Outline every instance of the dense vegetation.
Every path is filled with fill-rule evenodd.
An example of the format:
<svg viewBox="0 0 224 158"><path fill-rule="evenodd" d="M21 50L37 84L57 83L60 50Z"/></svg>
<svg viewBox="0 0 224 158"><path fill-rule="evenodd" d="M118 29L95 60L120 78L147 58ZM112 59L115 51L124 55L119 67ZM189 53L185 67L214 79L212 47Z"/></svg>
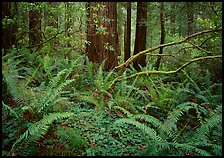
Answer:
<svg viewBox="0 0 224 158"><path fill-rule="evenodd" d="M204 4L203 14L196 12L203 5L199 2L195 3L195 32L189 35L180 14L176 13L176 24L167 21L166 27L167 31L165 44L160 43L160 35L159 12L160 2L150 2L148 10L148 18L145 23L152 29L147 32L146 49L134 55L125 61L123 43L119 40L119 45L121 53L118 57L118 65L111 70L105 70L106 60L97 63L89 59L85 52L86 45L91 44L86 37L87 18L85 14L86 2L72 3L60 2L56 6L45 2L35 4L26 2L18 2L15 6L11 7L12 15L3 17L2 26L5 31L17 23L16 42L9 47L3 47L2 62L2 156L119 156L165 156L169 155L182 156L222 156L222 150L222 26L222 8L221 3L209 3ZM42 22L43 41L39 43L29 43L29 31L27 13L36 7L45 11L45 17L51 17ZM119 1L117 5L118 11L118 38L123 40L126 11L125 3ZM141 53L146 55L146 65L137 72L132 63ZM165 18L174 11L168 2L164 4ZM132 24L136 17L136 3L132 3ZM48 24L56 17L60 17L57 21L57 27ZM159 70L156 70L155 66L159 57L161 58ZM131 38L135 39L135 29L131 28ZM180 9L184 7L185 1L176 5ZM67 25L68 14L74 22ZM214 14L207 15L211 4ZM106 34L107 30L100 26L101 32ZM73 28L73 35L68 35L71 31L69 27ZM134 42L131 42L131 50L134 50ZM163 48L163 54L158 52ZM171 32L176 28L176 33ZM13 10L17 10L15 15Z"/></svg>

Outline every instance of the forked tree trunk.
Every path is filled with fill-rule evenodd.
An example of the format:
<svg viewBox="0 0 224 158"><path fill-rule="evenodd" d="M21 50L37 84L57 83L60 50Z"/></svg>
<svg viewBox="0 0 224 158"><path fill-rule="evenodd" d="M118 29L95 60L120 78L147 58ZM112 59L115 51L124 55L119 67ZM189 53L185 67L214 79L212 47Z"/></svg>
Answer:
<svg viewBox="0 0 224 158"><path fill-rule="evenodd" d="M104 66L104 70L109 70L113 68L118 65L117 58L118 55L117 50L117 45L118 41L117 36L117 3L115 2L89 2L88 16L87 41L88 41L86 51L87 49L87 55L89 59L90 60L95 63L102 63L106 58L106 61Z"/></svg>
<svg viewBox="0 0 224 158"><path fill-rule="evenodd" d="M147 16L147 3L145 2L137 2L137 7L136 30L135 45L134 50L134 54L136 54L146 49L146 38L147 28L146 24ZM140 56L135 60L134 60L133 64L134 68L138 71L140 70L140 66L139 66L140 64L142 68L143 67L146 65L146 56L145 54L141 56Z"/></svg>

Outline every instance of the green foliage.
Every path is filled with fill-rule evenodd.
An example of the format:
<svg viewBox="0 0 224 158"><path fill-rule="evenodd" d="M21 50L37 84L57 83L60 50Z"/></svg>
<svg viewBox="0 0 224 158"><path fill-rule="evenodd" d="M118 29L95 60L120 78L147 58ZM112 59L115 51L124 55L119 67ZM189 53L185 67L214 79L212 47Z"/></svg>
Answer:
<svg viewBox="0 0 224 158"><path fill-rule="evenodd" d="M73 128L67 127L61 127L59 126L57 131L56 134L57 135L60 137L60 142L67 145L67 149L68 148L73 151L74 150L80 150L83 146L87 146L87 142L79 135L77 131L76 132Z"/></svg>
<svg viewBox="0 0 224 158"><path fill-rule="evenodd" d="M87 2L77 3L70 2L62 3L51 3L47 2L37 3L18 2L17 6L18 12L12 17L3 17L2 22L3 28L9 27L16 23L18 27L16 34L16 43L8 53L2 57L2 99L2 156L134 156L222 156L222 88L221 67L222 61L219 59L200 61L193 63L177 74L164 75L164 74L141 76L125 79L126 77L137 73L131 65L117 78L119 72L111 71L112 72L103 71L105 61L98 64L91 62L85 51L86 45L91 44L86 36ZM171 71L193 58L221 54L222 43L221 31L199 36L193 40L189 39L193 44L186 42L164 48L164 54L173 54L176 56L162 56L160 69L164 71ZM183 40L187 35L187 16L185 3L176 3L176 7L172 8L170 3L164 3L166 20L166 36L165 43ZM194 33L206 29L217 29L222 27L222 14L221 3L213 2L206 3L198 2L194 4ZM147 48L159 45L160 28L159 17L159 3L155 2L146 4L150 7L147 22L148 27L147 34ZM43 45L41 50L37 51L33 48L29 48L29 14L30 10L39 10L43 14L41 28ZM126 12L126 3L118 3L119 44L121 44L121 58L123 55L123 36ZM109 31L104 25L113 21L94 13L92 19L98 34L106 35ZM134 46L137 3L132 3L132 51ZM147 66L142 67L142 71L154 70L153 66L158 56L151 56L147 54ZM96 12L105 10L104 5L97 5L92 9ZM105 49L114 50L107 42L103 44ZM175 14L175 23L171 22L171 14ZM175 28L175 34L170 30ZM155 50L153 54L159 53ZM13 14L14 9L10 8ZM116 82L115 87L111 86Z"/></svg>
<svg viewBox="0 0 224 158"><path fill-rule="evenodd" d="M62 119L69 117L73 115L73 113L65 112L63 113L52 113L45 116L39 121L32 124L26 131L26 132L21 135L18 140L14 143L12 147L11 152L15 152L13 151L16 150L17 146L18 143L25 143L25 145L29 144L41 139L47 132L50 127L49 125L53 123L52 122L57 120Z"/></svg>

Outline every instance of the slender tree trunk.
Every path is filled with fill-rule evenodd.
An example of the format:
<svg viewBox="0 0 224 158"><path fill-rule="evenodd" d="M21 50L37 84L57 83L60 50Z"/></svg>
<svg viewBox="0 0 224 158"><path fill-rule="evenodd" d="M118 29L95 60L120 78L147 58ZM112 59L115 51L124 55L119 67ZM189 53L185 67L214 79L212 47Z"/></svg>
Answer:
<svg viewBox="0 0 224 158"><path fill-rule="evenodd" d="M4 54L10 50L12 46L16 44L16 37L17 27L17 23L16 21L11 25L6 25L2 26L2 47L4 50L3 54ZM2 2L2 19L7 18L13 19L16 14L17 10L17 7L15 2ZM12 13L12 5L14 5L15 11L15 13Z"/></svg>
<svg viewBox="0 0 224 158"><path fill-rule="evenodd" d="M170 20L171 24L171 31L170 32L172 35L176 33L175 19L175 14L176 6L176 2L171 2L171 6L170 4L171 10Z"/></svg>
<svg viewBox="0 0 224 158"><path fill-rule="evenodd" d="M125 25L126 23L125 28L124 44L124 61L128 60L130 58L131 50L130 46L131 42L131 2L126 2L127 4L127 19Z"/></svg>
<svg viewBox="0 0 224 158"><path fill-rule="evenodd" d="M137 10L136 27L136 36L135 41L134 54L136 54L146 49L146 38L147 28L146 24L147 16L147 3L145 2L137 2ZM146 56L145 54L141 56L140 56L135 60L134 60L133 64L134 68L138 71L140 70L140 66L139 66L140 64L142 68L143 67L146 65Z"/></svg>
<svg viewBox="0 0 224 158"><path fill-rule="evenodd" d="M160 44L164 44L165 42L165 26L164 11L164 2L160 2L160 15L161 29L161 39ZM160 57L159 55L156 63L156 70L159 70L160 63L161 59L161 55ZM159 54L163 54L163 47L161 47L159 51Z"/></svg>
<svg viewBox="0 0 224 158"><path fill-rule="evenodd" d="M194 29L193 31L194 27L193 22L194 22L193 13L193 2L187 2L187 13L188 27L188 35L190 35L194 33Z"/></svg>
<svg viewBox="0 0 224 158"><path fill-rule="evenodd" d="M109 70L113 68L118 65L117 58L118 55L117 50L117 44L118 39L117 34L117 3L115 2L89 2L89 9L87 35L87 39L89 42L89 44L87 44L87 54L90 60L95 63L101 63L106 59L105 65L104 66L104 70Z"/></svg>
<svg viewBox="0 0 224 158"><path fill-rule="evenodd" d="M41 31L41 12L37 9L33 9L35 10L30 10L29 15L29 38L30 46L31 48L36 46L36 45L40 44L42 40ZM37 50L40 50L41 48L41 46L37 46Z"/></svg>
<svg viewBox="0 0 224 158"><path fill-rule="evenodd" d="M66 32L65 32L67 37L70 37L71 30L69 29L71 29L71 25L70 12L70 6L69 2L65 2L65 21L66 19L65 24L65 28ZM68 40L67 47L70 47L71 46L69 41Z"/></svg>

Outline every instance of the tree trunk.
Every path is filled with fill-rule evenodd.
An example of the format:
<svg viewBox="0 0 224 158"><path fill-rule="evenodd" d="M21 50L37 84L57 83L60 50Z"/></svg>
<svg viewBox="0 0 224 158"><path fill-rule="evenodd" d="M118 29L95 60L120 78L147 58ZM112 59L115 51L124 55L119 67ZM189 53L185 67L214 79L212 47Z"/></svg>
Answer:
<svg viewBox="0 0 224 158"><path fill-rule="evenodd" d="M89 7L88 12L89 10L88 18L87 39L89 41L87 45L87 54L90 60L95 63L101 63L106 59L104 67L104 70L109 70L113 68L118 65L117 58L117 40L118 42L117 35L117 3L115 2L89 2Z"/></svg>
<svg viewBox="0 0 224 158"><path fill-rule="evenodd" d="M146 39L147 27L145 23L146 23L147 17L147 7L146 2L137 2L137 10L136 27L136 34L135 41L134 54L136 54L146 49ZM140 64L142 68L143 67L146 65L146 56L145 54L141 56L140 56L135 60L134 60L133 64L134 68L138 71L140 70L140 66L139 66Z"/></svg>
<svg viewBox="0 0 224 158"><path fill-rule="evenodd" d="M171 35L174 35L176 33L175 18L176 3L177 2L171 2L171 7L170 5L171 9L170 21L171 23L171 32L170 30Z"/></svg>
<svg viewBox="0 0 224 158"><path fill-rule="evenodd" d="M125 25L126 23L125 29L124 48L124 61L127 61L130 57L131 51L130 47L131 41L131 2L126 2L127 4L127 19Z"/></svg>
<svg viewBox="0 0 224 158"><path fill-rule="evenodd" d="M190 35L194 33L194 29L193 31L194 28L193 24L194 20L193 15L193 2L187 2L187 14L188 28L188 35Z"/></svg>
<svg viewBox="0 0 224 158"><path fill-rule="evenodd" d="M3 55L11 49L12 45L15 45L16 43L16 37L17 27L17 23L15 20L13 24L7 24L3 26L2 27L2 47L4 50ZM9 19L13 19L14 17L17 13L15 13L12 16L12 12L11 10L13 3L14 3L16 11L17 12L17 7L15 2L2 2L2 19L6 18Z"/></svg>
<svg viewBox="0 0 224 158"><path fill-rule="evenodd" d="M164 2L160 2L160 15L161 29L161 40L160 44L164 44L165 42L165 26L164 11ZM160 63L161 59L161 55L160 57L159 55L156 63L156 70L159 70ZM159 51L159 54L163 54L163 47L161 47Z"/></svg>
<svg viewBox="0 0 224 158"><path fill-rule="evenodd" d="M40 51L41 47L39 44L40 44L42 40L41 31L41 12L37 9L33 9L35 10L30 10L29 13L29 38L30 46L31 48L36 47L38 51L39 49Z"/></svg>

